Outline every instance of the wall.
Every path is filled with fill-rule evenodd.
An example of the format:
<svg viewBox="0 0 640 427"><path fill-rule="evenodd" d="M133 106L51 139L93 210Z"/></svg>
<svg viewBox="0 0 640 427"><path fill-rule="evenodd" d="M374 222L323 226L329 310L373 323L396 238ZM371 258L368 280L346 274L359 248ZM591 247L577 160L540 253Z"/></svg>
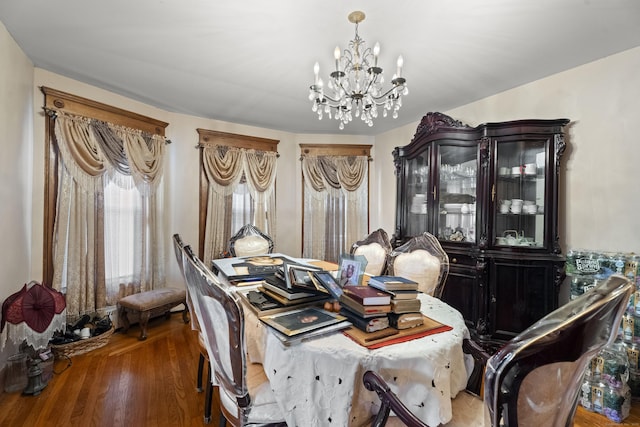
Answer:
<svg viewBox="0 0 640 427"><path fill-rule="evenodd" d="M640 115L640 73L640 48L634 48L481 100L443 113L473 126L483 123L528 118L569 118L571 122L566 129L567 149L563 156L560 187L560 242L564 252L568 248L582 248L640 253L640 167L640 145L633 126ZM384 152L391 151L395 146L409 143L419 122L376 136L376 150ZM392 167L386 167L378 176L379 191L387 199L396 200ZM394 214L390 203L379 203L378 222L388 230L392 230ZM428 99L425 103L425 115L429 110Z"/></svg>
<svg viewBox="0 0 640 427"><path fill-rule="evenodd" d="M2 241L0 248L0 301L4 301L10 295L16 292L25 284L34 279L41 279L30 274L30 265L40 260L39 254L33 252L31 246L32 222L31 195L32 185L32 123L33 99L31 95L33 82L33 66L11 37L2 23L0 23L0 99L0 168L0 234ZM15 348L9 344L3 350L0 342L0 366L3 366L8 356L14 352ZM6 333L0 337L4 341Z"/></svg>

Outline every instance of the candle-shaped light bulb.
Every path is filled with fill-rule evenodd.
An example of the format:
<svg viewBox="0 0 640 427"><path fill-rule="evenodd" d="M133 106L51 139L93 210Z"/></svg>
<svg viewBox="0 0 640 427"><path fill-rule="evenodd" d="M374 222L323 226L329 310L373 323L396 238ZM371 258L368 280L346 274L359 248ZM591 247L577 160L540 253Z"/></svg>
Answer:
<svg viewBox="0 0 640 427"><path fill-rule="evenodd" d="M401 77L402 73L403 62L403 58L401 54L398 58L397 63L397 77Z"/></svg>
<svg viewBox="0 0 640 427"><path fill-rule="evenodd" d="M374 66L377 66L378 58L380 50L380 46L378 42L375 43L373 51L374 57Z"/></svg>
<svg viewBox="0 0 640 427"><path fill-rule="evenodd" d="M317 62L315 62L313 69L314 70L315 82L316 86L318 84L319 72L319 63Z"/></svg>
<svg viewBox="0 0 640 427"><path fill-rule="evenodd" d="M336 67L336 71L339 71L339 62L341 55L341 51L338 45L336 47L334 50L334 55Z"/></svg>

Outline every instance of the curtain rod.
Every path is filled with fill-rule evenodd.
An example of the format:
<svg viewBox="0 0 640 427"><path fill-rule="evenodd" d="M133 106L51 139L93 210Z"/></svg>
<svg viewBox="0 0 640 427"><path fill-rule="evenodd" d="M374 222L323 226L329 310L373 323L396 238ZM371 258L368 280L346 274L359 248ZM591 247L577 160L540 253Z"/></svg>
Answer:
<svg viewBox="0 0 640 427"><path fill-rule="evenodd" d="M53 119L56 119L58 115L58 110L52 109L47 107L43 107L43 111L44 110L46 115ZM164 139L166 144L171 144L172 142L171 140L163 136ZM79 117L84 117L90 119L97 120L99 120L94 118L85 116L81 116L75 115ZM150 133L137 129L143 132L148 134ZM104 122L107 123L109 122ZM126 126L121 126L124 127Z"/></svg>

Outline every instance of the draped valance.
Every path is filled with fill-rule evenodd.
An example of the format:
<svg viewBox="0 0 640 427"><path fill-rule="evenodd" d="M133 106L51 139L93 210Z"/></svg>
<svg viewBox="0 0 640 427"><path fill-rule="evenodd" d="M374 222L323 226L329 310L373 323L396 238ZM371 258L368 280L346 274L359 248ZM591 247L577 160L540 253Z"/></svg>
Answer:
<svg viewBox="0 0 640 427"><path fill-rule="evenodd" d="M55 135L59 151L65 167L73 178L84 191L93 192L101 192L104 187L104 177L106 173L115 183L124 187L129 180L115 179L119 176L131 176L136 187L142 194L154 194L162 175L166 140L164 136L147 133L137 129L132 129L95 119L70 114L63 111L49 111L55 116Z"/></svg>

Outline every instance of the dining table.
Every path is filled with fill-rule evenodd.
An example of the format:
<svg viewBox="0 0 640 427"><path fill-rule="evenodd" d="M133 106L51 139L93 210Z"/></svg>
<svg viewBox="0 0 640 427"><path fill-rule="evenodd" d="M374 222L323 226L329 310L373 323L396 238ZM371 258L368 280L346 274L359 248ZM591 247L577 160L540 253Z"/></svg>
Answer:
<svg viewBox="0 0 640 427"><path fill-rule="evenodd" d="M361 345L342 331L287 345L248 306L244 311L248 363L261 363L288 426L367 426L381 405L376 393L365 389L362 379L366 370L373 370L382 376L401 400L419 419L432 426L446 423L452 419L452 398L465 389L474 361L462 349L463 340L470 336L461 313L442 301L427 294L419 294L422 315L451 327L444 331L371 349ZM223 274L219 279L226 280Z"/></svg>

